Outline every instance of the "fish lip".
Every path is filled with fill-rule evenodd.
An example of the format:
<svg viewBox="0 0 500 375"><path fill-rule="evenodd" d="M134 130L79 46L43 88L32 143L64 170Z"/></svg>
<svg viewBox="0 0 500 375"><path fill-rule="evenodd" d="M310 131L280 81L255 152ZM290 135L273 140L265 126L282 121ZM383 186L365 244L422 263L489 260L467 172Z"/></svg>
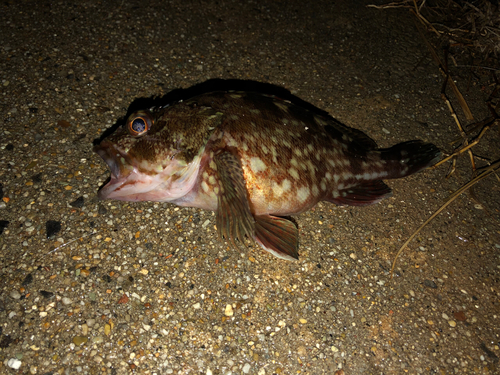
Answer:
<svg viewBox="0 0 500 375"><path fill-rule="evenodd" d="M121 167L119 160L123 158L126 165L134 166L127 154L124 153L113 144L108 142L103 142L92 149L93 151L99 155L108 166L110 171L110 180L98 192L98 198L102 200L107 199L110 192L120 185L124 183L130 173L126 173L127 169Z"/></svg>

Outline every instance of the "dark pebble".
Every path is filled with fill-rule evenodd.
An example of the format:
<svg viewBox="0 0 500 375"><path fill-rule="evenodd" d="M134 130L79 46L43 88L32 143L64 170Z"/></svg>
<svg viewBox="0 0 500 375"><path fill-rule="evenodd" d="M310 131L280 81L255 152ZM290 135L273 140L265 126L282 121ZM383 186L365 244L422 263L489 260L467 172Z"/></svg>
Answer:
<svg viewBox="0 0 500 375"><path fill-rule="evenodd" d="M4 335L0 341L0 348L4 349L11 345L14 340L8 335L5 336Z"/></svg>
<svg viewBox="0 0 500 375"><path fill-rule="evenodd" d="M172 288L172 284L170 281L166 283L166 286L170 288Z"/></svg>
<svg viewBox="0 0 500 375"><path fill-rule="evenodd" d="M2 199L4 195L2 194L4 194L3 191L3 186L0 182L0 199Z"/></svg>
<svg viewBox="0 0 500 375"><path fill-rule="evenodd" d="M71 206L75 208L82 208L84 204L84 200L83 196L80 196L74 201L70 203Z"/></svg>
<svg viewBox="0 0 500 375"><path fill-rule="evenodd" d="M47 238L50 238L56 234L61 230L61 223L58 221L50 220L46 222L46 226Z"/></svg>
<svg viewBox="0 0 500 375"><path fill-rule="evenodd" d="M33 183L41 183L42 181L42 173L37 173L39 174L34 175L32 178Z"/></svg>
<svg viewBox="0 0 500 375"><path fill-rule="evenodd" d="M437 289L437 287L436 283L431 280L425 279L424 281L424 285L431 288L436 289Z"/></svg>
<svg viewBox="0 0 500 375"><path fill-rule="evenodd" d="M493 359L493 362L497 362L499 359L494 352L489 349L484 342L481 342L480 347L481 345L481 348L492 361Z"/></svg>
<svg viewBox="0 0 500 375"><path fill-rule="evenodd" d="M31 273L27 275L26 276L22 282L22 285L25 286L29 285L33 281L33 277Z"/></svg>
<svg viewBox="0 0 500 375"><path fill-rule="evenodd" d="M11 144L7 144L5 148L7 151L12 151L14 148L15 147Z"/></svg>
<svg viewBox="0 0 500 375"><path fill-rule="evenodd" d="M109 275L105 275L103 278L104 281L108 283L109 283L113 280L112 279Z"/></svg>
<svg viewBox="0 0 500 375"><path fill-rule="evenodd" d="M107 209L104 206L100 205L99 205L98 209L98 213L101 215L105 215L107 213Z"/></svg>
<svg viewBox="0 0 500 375"><path fill-rule="evenodd" d="M6 229L9 223L9 221L4 220L0 220L0 236L3 232L5 228Z"/></svg>
<svg viewBox="0 0 500 375"><path fill-rule="evenodd" d="M54 295L54 293L52 292L42 290L38 292L43 296L43 297L49 299L47 298L52 298Z"/></svg>
<svg viewBox="0 0 500 375"><path fill-rule="evenodd" d="M37 113L38 112L38 108L34 107L29 107L29 112L33 114Z"/></svg>

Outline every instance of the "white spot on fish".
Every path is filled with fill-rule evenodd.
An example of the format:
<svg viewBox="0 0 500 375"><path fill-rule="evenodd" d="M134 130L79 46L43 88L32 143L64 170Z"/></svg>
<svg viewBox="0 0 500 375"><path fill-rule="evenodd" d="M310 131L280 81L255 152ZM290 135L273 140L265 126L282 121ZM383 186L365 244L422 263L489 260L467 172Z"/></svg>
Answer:
<svg viewBox="0 0 500 375"><path fill-rule="evenodd" d="M291 186L291 182L287 179L284 179L282 182L282 188L284 192L286 192L290 190L292 185Z"/></svg>
<svg viewBox="0 0 500 375"><path fill-rule="evenodd" d="M206 181L202 181L201 186L204 192L207 193L208 193L210 189L209 188L208 183L207 185Z"/></svg>
<svg viewBox="0 0 500 375"><path fill-rule="evenodd" d="M283 124L286 125L289 123L289 119L287 118L283 118L282 121Z"/></svg>
<svg viewBox="0 0 500 375"><path fill-rule="evenodd" d="M235 114L231 114L229 117L231 118L229 119L235 120L239 120L239 116Z"/></svg>
<svg viewBox="0 0 500 375"><path fill-rule="evenodd" d="M326 121L322 118L318 116L314 116L314 119L318 125L322 125L323 126L327 125Z"/></svg>
<svg viewBox="0 0 500 375"><path fill-rule="evenodd" d="M281 184L277 183L278 182L273 182L272 187L273 193L275 198L279 198L280 197L291 189L291 183L288 179L284 179Z"/></svg>
<svg viewBox="0 0 500 375"><path fill-rule="evenodd" d="M289 173L293 178L298 180L300 177L297 170L293 168L290 168L288 171Z"/></svg>
<svg viewBox="0 0 500 375"><path fill-rule="evenodd" d="M303 186L297 190L297 197L300 203L304 203L310 196L310 190L308 186Z"/></svg>
<svg viewBox="0 0 500 375"><path fill-rule="evenodd" d="M229 95L231 98L238 99L242 97L242 95L231 93L233 94L229 94Z"/></svg>
<svg viewBox="0 0 500 375"><path fill-rule="evenodd" d="M332 192L333 199L334 198L338 198L340 196L338 191L336 190Z"/></svg>
<svg viewBox="0 0 500 375"><path fill-rule="evenodd" d="M296 157L292 157L291 161L290 159L290 164L295 167L298 168L299 166L299 165L296 159L294 158Z"/></svg>
<svg viewBox="0 0 500 375"><path fill-rule="evenodd" d="M209 183L213 185L215 185L216 181L214 176L210 176L208 179Z"/></svg>
<svg viewBox="0 0 500 375"><path fill-rule="evenodd" d="M313 195L317 197L319 194L319 190L317 186L315 185L312 186L312 191Z"/></svg>
<svg viewBox="0 0 500 375"><path fill-rule="evenodd" d="M258 157L251 157L250 160L250 166L253 172L253 173L257 173L265 171L267 168L266 164Z"/></svg>
<svg viewBox="0 0 500 375"><path fill-rule="evenodd" d="M274 101L274 104L283 111L286 112L288 112L288 106L280 102Z"/></svg>
<svg viewBox="0 0 500 375"><path fill-rule="evenodd" d="M260 115L261 111L258 109L250 109L250 111L249 109L250 113L257 115Z"/></svg>
<svg viewBox="0 0 500 375"><path fill-rule="evenodd" d="M322 191L326 191L326 184L324 180L325 179L323 179L320 184L321 189Z"/></svg>
<svg viewBox="0 0 500 375"><path fill-rule="evenodd" d="M300 157L302 156L302 151L300 149L296 148L295 147L294 152L295 154Z"/></svg>
<svg viewBox="0 0 500 375"><path fill-rule="evenodd" d="M352 173L348 172L344 172L342 175L342 179L345 180L347 180L353 177Z"/></svg>
<svg viewBox="0 0 500 375"><path fill-rule="evenodd" d="M272 145L271 148L272 155L273 161L276 165L278 163L277 160L277 154L278 156L276 149L274 145Z"/></svg>
<svg viewBox="0 0 500 375"><path fill-rule="evenodd" d="M261 148L264 153L264 154L268 154L269 150L265 145L262 145Z"/></svg>

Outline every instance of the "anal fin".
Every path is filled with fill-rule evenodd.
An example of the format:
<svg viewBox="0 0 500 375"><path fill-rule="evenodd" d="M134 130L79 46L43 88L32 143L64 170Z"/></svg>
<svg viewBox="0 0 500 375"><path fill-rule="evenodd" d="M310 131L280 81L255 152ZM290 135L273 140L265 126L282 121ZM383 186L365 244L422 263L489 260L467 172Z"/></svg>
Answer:
<svg viewBox="0 0 500 375"><path fill-rule="evenodd" d="M391 189L381 180L376 180L368 182L362 183L344 190L340 191L338 197L331 196L324 199L339 206L345 205L358 206L362 206L374 204L392 195Z"/></svg>
<svg viewBox="0 0 500 375"><path fill-rule="evenodd" d="M288 219L267 215L260 215L255 217L255 240L267 251L279 258L287 260L294 260L298 259L298 230L294 223Z"/></svg>

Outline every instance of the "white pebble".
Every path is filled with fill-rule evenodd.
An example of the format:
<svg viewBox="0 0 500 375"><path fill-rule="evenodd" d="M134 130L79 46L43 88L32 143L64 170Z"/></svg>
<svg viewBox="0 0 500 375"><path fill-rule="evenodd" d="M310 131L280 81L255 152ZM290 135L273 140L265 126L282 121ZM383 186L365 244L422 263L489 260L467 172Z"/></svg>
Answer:
<svg viewBox="0 0 500 375"><path fill-rule="evenodd" d="M252 366L248 363L246 363L243 367L243 369L242 369L245 374L249 372L251 367Z"/></svg>
<svg viewBox="0 0 500 375"><path fill-rule="evenodd" d="M21 367L22 363L21 361L15 358L12 358L8 360L7 364L9 367L14 369L17 370Z"/></svg>
<svg viewBox="0 0 500 375"><path fill-rule="evenodd" d="M12 290L10 294L10 297L14 299L19 299L21 298L21 294L16 290Z"/></svg>
<svg viewBox="0 0 500 375"><path fill-rule="evenodd" d="M70 298L66 297L65 296L62 300L63 304L68 305L72 303L72 300Z"/></svg>
<svg viewBox="0 0 500 375"><path fill-rule="evenodd" d="M227 304L225 310L225 315L229 317L229 316L233 316L233 309L231 305L232 304Z"/></svg>

